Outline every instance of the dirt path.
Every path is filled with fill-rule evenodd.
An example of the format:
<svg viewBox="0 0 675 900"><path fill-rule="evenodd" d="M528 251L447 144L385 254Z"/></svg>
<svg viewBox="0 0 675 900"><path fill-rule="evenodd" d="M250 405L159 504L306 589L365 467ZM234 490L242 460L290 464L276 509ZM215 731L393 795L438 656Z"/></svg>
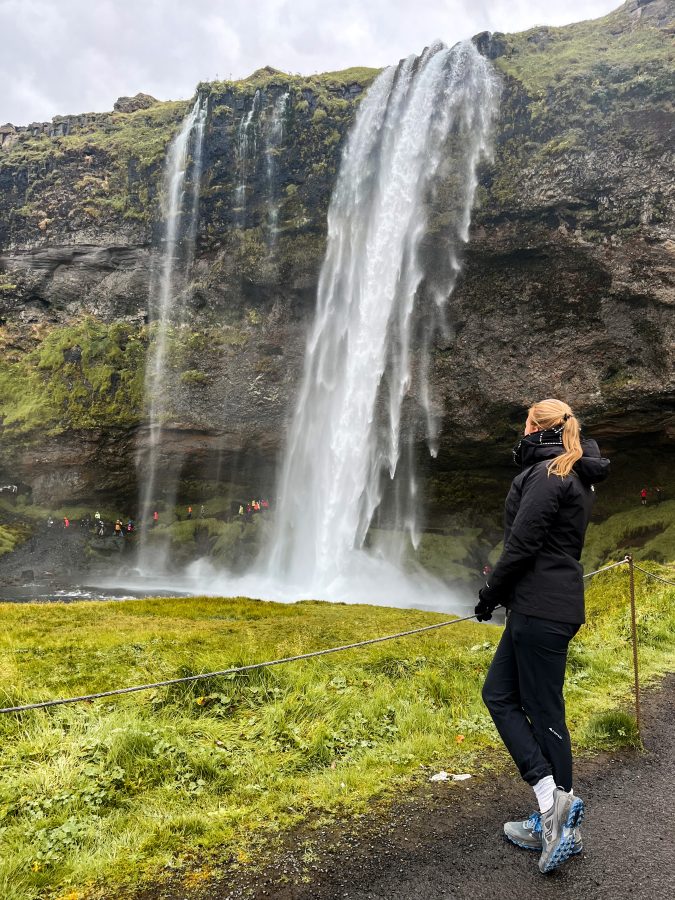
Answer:
<svg viewBox="0 0 675 900"><path fill-rule="evenodd" d="M585 852L548 876L539 875L536 854L513 847L502 839L502 821L528 813L532 809L530 788L510 775L477 778L464 783L428 785L375 820L369 817L352 834L336 836L334 831L314 833L312 850L295 836L264 876L244 882L240 872L212 882L196 895L211 900L462 900L553 898L557 900L624 900L672 900L675 896L675 731L672 714L675 707L675 676L670 676L659 691L651 692L644 700L643 735L648 752L608 754L578 764L575 790L586 801L587 817L583 830ZM185 888L169 887L141 893L138 897L173 900L186 897Z"/></svg>

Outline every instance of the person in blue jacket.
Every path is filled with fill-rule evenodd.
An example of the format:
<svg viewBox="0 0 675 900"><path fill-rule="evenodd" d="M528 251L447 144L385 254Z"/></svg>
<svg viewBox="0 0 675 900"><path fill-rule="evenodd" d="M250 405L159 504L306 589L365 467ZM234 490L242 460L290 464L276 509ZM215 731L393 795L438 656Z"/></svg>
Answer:
<svg viewBox="0 0 675 900"><path fill-rule="evenodd" d="M529 408L524 436L514 449L514 460L521 470L513 481L505 502L505 534L503 551L480 594L475 612L479 621L488 620L498 604L506 608L506 626L485 681L482 696L496 726L523 779L534 788L539 810L523 821L505 823L504 835L517 846L540 851L539 870L546 874L583 849L579 827L584 815L584 802L573 794L571 739L566 725L563 692L568 645L585 620L583 574L580 558L594 498L594 485L608 477L609 461L601 457L596 441L581 439L580 426L570 406L558 399L545 399Z"/></svg>

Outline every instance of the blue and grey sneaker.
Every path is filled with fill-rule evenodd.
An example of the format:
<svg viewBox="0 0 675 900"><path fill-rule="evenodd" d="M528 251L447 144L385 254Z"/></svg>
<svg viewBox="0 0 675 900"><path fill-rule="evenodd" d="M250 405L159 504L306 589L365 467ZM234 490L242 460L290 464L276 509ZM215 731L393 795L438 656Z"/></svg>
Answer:
<svg viewBox="0 0 675 900"><path fill-rule="evenodd" d="M541 825L541 813L533 812L528 819L521 821L511 821L504 824L504 835L511 842L520 848L541 852L542 848ZM582 852L583 846L580 828L575 828L572 856Z"/></svg>
<svg viewBox="0 0 675 900"><path fill-rule="evenodd" d="M575 839L575 831L582 822L584 815L584 805L581 799L574 796L573 791L568 793L559 788L555 788L553 806L541 816L542 853L539 862L539 871L546 874L563 863L573 855L573 851Z"/></svg>

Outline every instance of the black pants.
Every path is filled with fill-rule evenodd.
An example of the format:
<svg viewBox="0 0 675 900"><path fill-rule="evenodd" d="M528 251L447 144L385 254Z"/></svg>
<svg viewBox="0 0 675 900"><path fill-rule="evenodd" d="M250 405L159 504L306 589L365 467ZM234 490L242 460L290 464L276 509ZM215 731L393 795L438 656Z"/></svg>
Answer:
<svg viewBox="0 0 675 900"><path fill-rule="evenodd" d="M556 785L567 791L572 790L572 757L570 736L566 725L563 691L568 645L581 626L538 618L511 611L507 617L506 627L486 678L482 696L500 735L525 781L532 786L545 776L553 775Z"/></svg>

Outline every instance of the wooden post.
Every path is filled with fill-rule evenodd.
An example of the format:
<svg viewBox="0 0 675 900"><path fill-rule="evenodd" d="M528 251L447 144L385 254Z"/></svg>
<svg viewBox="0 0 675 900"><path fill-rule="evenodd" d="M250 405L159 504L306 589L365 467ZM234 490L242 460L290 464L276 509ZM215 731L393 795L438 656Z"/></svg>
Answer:
<svg viewBox="0 0 675 900"><path fill-rule="evenodd" d="M632 645L633 649L634 684L635 704L635 711L638 737L641 741L641 725L638 664L638 651L636 621L635 588L634 577L634 567L632 555L627 555L626 560L629 565L630 597Z"/></svg>

